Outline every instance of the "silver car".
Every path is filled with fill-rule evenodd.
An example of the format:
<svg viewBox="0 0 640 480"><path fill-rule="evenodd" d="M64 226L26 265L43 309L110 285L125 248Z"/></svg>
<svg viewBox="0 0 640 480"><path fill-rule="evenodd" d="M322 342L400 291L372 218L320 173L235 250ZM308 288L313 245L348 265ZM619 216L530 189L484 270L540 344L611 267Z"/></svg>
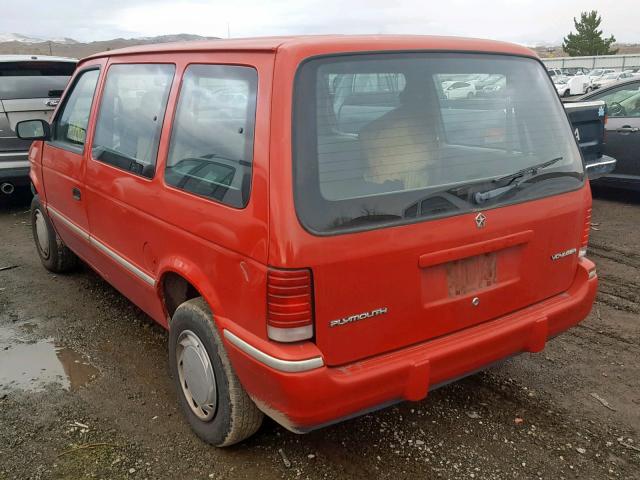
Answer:
<svg viewBox="0 0 640 480"><path fill-rule="evenodd" d="M20 55L0 55L0 193L6 195L11 195L16 187L29 185L29 171L28 150L31 142L16 138L15 131L15 124L21 120L39 118L47 120L56 106L75 68L77 60L63 57Z"/></svg>

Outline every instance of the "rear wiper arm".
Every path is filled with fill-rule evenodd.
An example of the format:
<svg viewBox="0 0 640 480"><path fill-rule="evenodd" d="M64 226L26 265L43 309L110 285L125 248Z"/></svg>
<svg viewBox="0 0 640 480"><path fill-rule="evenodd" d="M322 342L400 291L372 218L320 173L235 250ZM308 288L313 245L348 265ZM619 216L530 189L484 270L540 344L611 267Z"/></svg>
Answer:
<svg viewBox="0 0 640 480"><path fill-rule="evenodd" d="M483 192L477 192L472 196L476 204L481 204L489 200L497 197L512 190L520 185L524 181L523 177L527 175L536 175L539 170L546 168L562 160L563 156L560 156L539 164L524 168L513 173L492 180L492 183L501 183L506 181L508 183L501 187L494 188Z"/></svg>

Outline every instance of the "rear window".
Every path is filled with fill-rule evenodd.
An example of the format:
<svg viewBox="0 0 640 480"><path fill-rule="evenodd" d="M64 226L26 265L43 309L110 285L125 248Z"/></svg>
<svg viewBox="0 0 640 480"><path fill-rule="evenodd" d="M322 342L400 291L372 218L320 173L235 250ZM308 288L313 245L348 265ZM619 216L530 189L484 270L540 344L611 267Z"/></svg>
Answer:
<svg viewBox="0 0 640 480"><path fill-rule="evenodd" d="M31 61L27 62L0 62L0 100L37 98L60 97L76 67L75 62L50 62Z"/></svg>
<svg viewBox="0 0 640 480"><path fill-rule="evenodd" d="M534 59L496 55L425 53L396 54L386 53L317 58L304 63L297 73L294 104L294 165L296 208L302 222L311 232L328 233L378 227L458 214L565 192L582 186L584 174L580 156L565 114L544 68Z"/></svg>
<svg viewBox="0 0 640 480"><path fill-rule="evenodd" d="M0 77L20 77L43 76L71 76L75 68L76 64L72 62L30 61L25 62L0 62Z"/></svg>

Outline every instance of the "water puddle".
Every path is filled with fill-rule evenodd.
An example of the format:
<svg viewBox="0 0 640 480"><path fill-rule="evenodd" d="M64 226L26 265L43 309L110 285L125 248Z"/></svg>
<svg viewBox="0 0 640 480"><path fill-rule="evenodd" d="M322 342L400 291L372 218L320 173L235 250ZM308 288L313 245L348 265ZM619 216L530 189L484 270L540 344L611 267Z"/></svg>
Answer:
<svg viewBox="0 0 640 480"><path fill-rule="evenodd" d="M0 393L18 389L33 391L41 391L49 384L55 384L67 390L74 390L88 383L98 375L98 370L92 366L78 353L68 348L57 345L51 338L35 340L29 338L37 326L28 322L8 327L0 325Z"/></svg>

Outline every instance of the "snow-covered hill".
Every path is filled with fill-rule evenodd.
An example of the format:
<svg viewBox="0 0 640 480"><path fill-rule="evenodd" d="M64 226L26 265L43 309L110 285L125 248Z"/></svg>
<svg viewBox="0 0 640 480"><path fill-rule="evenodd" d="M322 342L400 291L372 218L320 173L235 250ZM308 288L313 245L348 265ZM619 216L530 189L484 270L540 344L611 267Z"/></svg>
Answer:
<svg viewBox="0 0 640 480"><path fill-rule="evenodd" d="M10 42L33 43L41 43L47 41L40 38L31 37L20 34L14 33L0 33L0 42Z"/></svg>

